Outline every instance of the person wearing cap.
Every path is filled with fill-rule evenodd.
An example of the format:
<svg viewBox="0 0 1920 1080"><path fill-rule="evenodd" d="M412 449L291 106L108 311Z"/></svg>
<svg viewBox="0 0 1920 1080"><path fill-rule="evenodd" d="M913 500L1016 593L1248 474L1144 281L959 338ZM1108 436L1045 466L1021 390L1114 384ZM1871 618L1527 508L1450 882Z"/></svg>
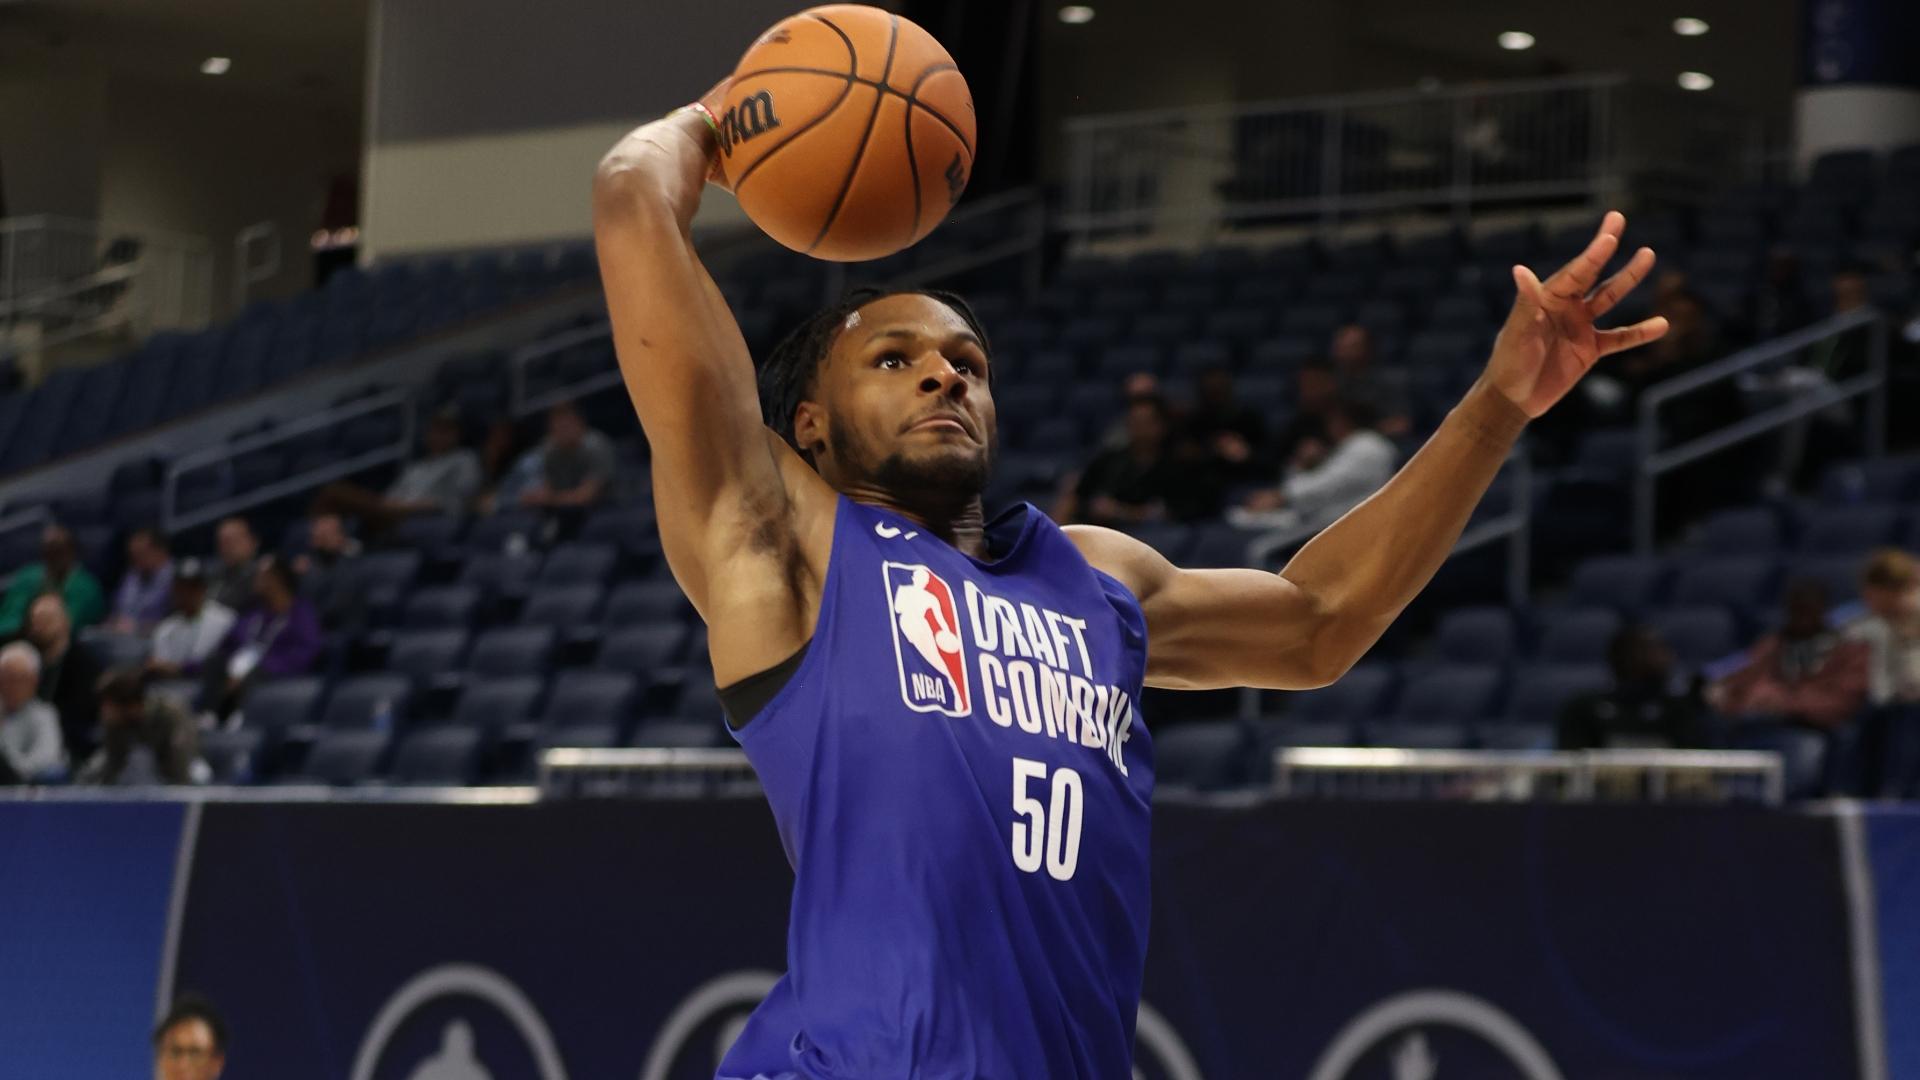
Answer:
<svg viewBox="0 0 1920 1080"><path fill-rule="evenodd" d="M424 436L425 455L410 462L383 494L352 483L329 484L316 498L311 513L316 516L332 513L360 518L372 532L385 532L401 519L418 514L464 512L479 493L482 483L482 468L476 452L461 445L462 425L458 411L443 408L432 416Z"/></svg>
<svg viewBox="0 0 1920 1080"><path fill-rule="evenodd" d="M151 674L162 677L173 677L192 672L217 649L233 626L237 616L232 609L209 596L207 571L200 559L189 558L180 561L175 568L171 592L171 614L155 628L147 669Z"/></svg>
<svg viewBox="0 0 1920 1080"><path fill-rule="evenodd" d="M143 673L136 667L122 667L107 672L98 683L101 741L97 751L78 768L73 781L80 785L139 786L162 784L185 784L193 782L198 760L198 724L179 703L164 695L149 694Z"/></svg>

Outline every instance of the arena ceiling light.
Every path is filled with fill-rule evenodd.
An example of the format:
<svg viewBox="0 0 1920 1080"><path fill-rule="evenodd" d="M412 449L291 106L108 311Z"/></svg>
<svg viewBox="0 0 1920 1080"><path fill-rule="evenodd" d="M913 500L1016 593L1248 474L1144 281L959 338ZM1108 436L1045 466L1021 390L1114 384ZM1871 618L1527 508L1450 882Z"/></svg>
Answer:
<svg viewBox="0 0 1920 1080"><path fill-rule="evenodd" d="M1692 37L1705 35L1710 29L1709 24L1704 20L1693 17L1682 17L1674 19L1673 25L1673 31L1680 36Z"/></svg>
<svg viewBox="0 0 1920 1080"><path fill-rule="evenodd" d="M230 69L231 63L230 58L221 56L212 56L204 60L200 66L201 73L207 75L223 75Z"/></svg>
<svg viewBox="0 0 1920 1080"><path fill-rule="evenodd" d="M1715 83L1714 79L1705 73L1693 71L1686 71L1679 74L1677 80L1679 86L1685 90L1694 91L1703 91L1712 88Z"/></svg>
<svg viewBox="0 0 1920 1080"><path fill-rule="evenodd" d="M1085 24L1094 18L1095 12L1092 6L1075 4L1063 6L1059 9L1058 16L1061 22L1073 25Z"/></svg>
<svg viewBox="0 0 1920 1080"><path fill-rule="evenodd" d="M1532 34L1522 31L1507 31L1500 34L1497 39L1499 46L1503 49L1511 51L1520 51L1528 49L1534 46L1536 40Z"/></svg>

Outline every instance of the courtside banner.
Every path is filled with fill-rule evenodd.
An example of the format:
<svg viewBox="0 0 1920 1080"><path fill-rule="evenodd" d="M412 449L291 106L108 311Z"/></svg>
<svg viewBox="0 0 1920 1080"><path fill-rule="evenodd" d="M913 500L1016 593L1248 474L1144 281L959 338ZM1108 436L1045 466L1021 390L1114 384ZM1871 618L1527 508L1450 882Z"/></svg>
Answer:
<svg viewBox="0 0 1920 1080"><path fill-rule="evenodd" d="M1155 921L1137 1055L1147 1080L1362 1080L1856 1077L1847 915L1832 817L1723 809L1296 803L1226 809L1164 803L1157 808ZM782 968L790 876L763 803L590 802L531 806L216 804L203 808L178 950L177 986L204 991L228 1011L235 1033L227 1080L414 1080L449 1077L711 1079L718 1054Z"/></svg>
<svg viewBox="0 0 1920 1080"><path fill-rule="evenodd" d="M1156 807L1155 916L1146 988L1212 1078L1571 1080L1740 1080L1858 1076L1848 926L1833 818L1729 808L1298 803L1228 810L1164 804Z"/></svg>
<svg viewBox="0 0 1920 1080"><path fill-rule="evenodd" d="M1878 958L1883 990L1883 1008L1888 1080L1920 1080L1920 806L1875 807L1866 819L1867 843L1873 886Z"/></svg>

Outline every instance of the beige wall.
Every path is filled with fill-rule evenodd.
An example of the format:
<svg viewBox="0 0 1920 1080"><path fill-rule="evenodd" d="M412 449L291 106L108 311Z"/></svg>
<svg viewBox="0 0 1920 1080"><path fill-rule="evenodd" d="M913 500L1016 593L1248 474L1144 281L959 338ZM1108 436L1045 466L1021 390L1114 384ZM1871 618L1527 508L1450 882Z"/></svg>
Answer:
<svg viewBox="0 0 1920 1080"><path fill-rule="evenodd" d="M84 219L93 218L98 200L102 143L107 107L107 81L104 69L80 57L51 58L44 56L9 54L0 65L0 185L4 186L7 215L51 214Z"/></svg>

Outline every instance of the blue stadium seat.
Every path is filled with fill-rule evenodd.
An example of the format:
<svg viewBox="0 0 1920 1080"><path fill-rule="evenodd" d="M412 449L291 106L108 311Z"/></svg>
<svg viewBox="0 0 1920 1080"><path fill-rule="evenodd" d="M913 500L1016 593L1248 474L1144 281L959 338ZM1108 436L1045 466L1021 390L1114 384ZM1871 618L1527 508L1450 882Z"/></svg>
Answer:
<svg viewBox="0 0 1920 1080"><path fill-rule="evenodd" d="M1164 359L1161 349L1151 345L1128 344L1109 347L1101 351L1094 364L1093 375L1097 380L1118 381L1138 373L1159 374L1164 366Z"/></svg>
<svg viewBox="0 0 1920 1080"><path fill-rule="evenodd" d="M677 623L665 624L628 626L608 634L603 641L596 659L596 666L606 670L643 674L679 662L689 636L684 625Z"/></svg>
<svg viewBox="0 0 1920 1080"><path fill-rule="evenodd" d="M1389 723L1369 724L1365 729L1367 741L1371 746L1431 750L1457 750L1467 748L1471 741L1469 729L1463 723L1442 721L1428 722L1416 718Z"/></svg>
<svg viewBox="0 0 1920 1080"><path fill-rule="evenodd" d="M1160 730L1154 737L1155 780L1162 788L1186 788L1202 790L1219 790L1235 786L1245 778L1244 763L1250 749L1247 730L1236 720L1188 722Z"/></svg>
<svg viewBox="0 0 1920 1080"><path fill-rule="evenodd" d="M1232 366L1233 356L1231 348L1224 342L1201 340L1175 344L1170 372L1175 377L1194 378L1209 368Z"/></svg>
<svg viewBox="0 0 1920 1080"><path fill-rule="evenodd" d="M1126 531L1176 564L1181 563L1192 537L1192 530L1188 526L1171 522L1154 522L1129 526Z"/></svg>
<svg viewBox="0 0 1920 1080"><path fill-rule="evenodd" d="M679 585L670 579L626 583L616 587L609 597L604 614L604 622L611 627L644 625L662 622L685 622L693 617L693 609Z"/></svg>
<svg viewBox="0 0 1920 1080"><path fill-rule="evenodd" d="M1634 613L1656 602L1661 596L1668 572L1665 564L1658 559L1627 555L1605 555L1588 558L1577 566L1570 582L1568 601L1573 604L1609 608L1621 612Z"/></svg>
<svg viewBox="0 0 1920 1080"><path fill-rule="evenodd" d="M1729 746L1733 749L1771 751L1782 755L1785 795L1791 799L1807 798L1823 793L1828 765L1827 759L1828 743L1824 733L1796 725L1769 723L1746 723L1735 725L1729 734Z"/></svg>
<svg viewBox="0 0 1920 1080"><path fill-rule="evenodd" d="M390 606L407 590L418 577L423 559L417 551L383 551L364 554L349 564L349 572L353 587L359 590L371 606Z"/></svg>
<svg viewBox="0 0 1920 1080"><path fill-rule="evenodd" d="M505 550L512 537L519 536L530 544L537 544L543 530L544 521L538 513L519 510L503 510L476 520L469 531L466 540L467 549L476 552L499 552Z"/></svg>
<svg viewBox="0 0 1920 1080"><path fill-rule="evenodd" d="M453 724L485 731L497 731L531 722L537 714L536 709L544 689L544 679L537 675L483 675L470 678L462 689L451 718Z"/></svg>
<svg viewBox="0 0 1920 1080"><path fill-rule="evenodd" d="M198 751L212 772L213 782L219 784L243 784L252 782L256 775L260 752L265 742L263 730L244 728L231 730L216 729L200 732Z"/></svg>
<svg viewBox="0 0 1920 1080"><path fill-rule="evenodd" d="M279 778L282 783L317 782L337 786L351 786L374 778L392 740L388 733L365 730L332 730L321 733L308 751L297 773Z"/></svg>
<svg viewBox="0 0 1920 1080"><path fill-rule="evenodd" d="M1200 568L1228 568L1249 566L1248 550L1252 541L1260 535L1260 531L1239 529L1222 522L1205 522L1194 526L1194 536L1188 556L1188 565Z"/></svg>
<svg viewBox="0 0 1920 1080"><path fill-rule="evenodd" d="M1746 615L1753 615L1772 598L1779 575L1778 564L1769 557L1739 557L1722 556L1689 561L1676 567L1670 599L1674 606L1725 606Z"/></svg>
<svg viewBox="0 0 1920 1080"><path fill-rule="evenodd" d="M617 558L617 551L612 545L580 542L557 545L548 555L536 579L536 585L548 586L578 585L599 587L604 585L612 575Z"/></svg>
<svg viewBox="0 0 1920 1080"><path fill-rule="evenodd" d="M1631 429L1590 431L1579 442L1576 457L1576 467L1597 476L1623 480L1633 471L1638 452L1638 433Z"/></svg>
<svg viewBox="0 0 1920 1080"><path fill-rule="evenodd" d="M437 680L459 671L468 642L467 630L456 628L420 630L402 630L395 633L385 662L388 670L408 677L415 693L424 692Z"/></svg>
<svg viewBox="0 0 1920 1080"><path fill-rule="evenodd" d="M1884 505L1861 505L1857 506L1826 506L1814 511L1802 535L1800 549L1808 554L1828 557L1849 554L1863 555L1871 549L1892 541L1901 514L1896 507Z"/></svg>
<svg viewBox="0 0 1920 1080"><path fill-rule="evenodd" d="M480 591L476 588L465 584L427 587L417 590L408 597L402 610L401 625L413 629L466 628L474 624L480 600Z"/></svg>
<svg viewBox="0 0 1920 1080"><path fill-rule="evenodd" d="M570 724L565 726L544 731L539 735L534 744L538 750L558 748L610 748L620 744L620 726L616 724Z"/></svg>
<svg viewBox="0 0 1920 1080"><path fill-rule="evenodd" d="M1505 709L1505 718L1509 723L1554 725L1564 705L1578 695L1607 689L1612 681L1608 668L1603 663L1548 664L1523 669L1516 674Z"/></svg>
<svg viewBox="0 0 1920 1080"><path fill-rule="evenodd" d="M641 722L628 744L639 747L680 748L702 749L727 745L728 740L722 725L707 721L672 718L663 718Z"/></svg>
<svg viewBox="0 0 1920 1080"><path fill-rule="evenodd" d="M1410 721L1423 723L1440 722L1468 723L1493 714L1502 686L1501 671L1490 665L1437 665L1407 679L1401 690L1395 716Z"/></svg>
<svg viewBox="0 0 1920 1080"><path fill-rule="evenodd" d="M449 546L457 541L467 521L461 516L449 514L418 514L404 517L395 525L392 535L392 542L401 547L430 552Z"/></svg>
<svg viewBox="0 0 1920 1080"><path fill-rule="evenodd" d="M542 716L545 727L561 724L623 724L629 719L638 688L638 680L634 675L623 672L582 670L562 671L554 681Z"/></svg>
<svg viewBox="0 0 1920 1080"><path fill-rule="evenodd" d="M469 555L461 569L457 583L497 594L520 594L526 591L537 573L540 560L537 554L529 552L524 554L488 553Z"/></svg>
<svg viewBox="0 0 1920 1080"><path fill-rule="evenodd" d="M1680 607L1653 612L1648 618L1649 625L1669 644L1679 662L1689 666L1696 666L1726 657L1738 648L1735 618L1726 609L1717 607Z"/></svg>
<svg viewBox="0 0 1920 1080"><path fill-rule="evenodd" d="M1717 512L1702 523L1699 532L1699 547L1703 551L1717 555L1769 555L1779 550L1783 543L1783 531L1778 515L1765 507L1748 507Z"/></svg>
<svg viewBox="0 0 1920 1080"><path fill-rule="evenodd" d="M314 677L294 677L265 682L248 689L241 706L245 728L271 733L302 728L312 723L322 698L323 681Z"/></svg>
<svg viewBox="0 0 1920 1080"><path fill-rule="evenodd" d="M1281 747L1354 747L1362 745L1358 726L1350 720L1333 718L1319 719L1290 718L1267 725L1269 736L1264 742L1268 748Z"/></svg>
<svg viewBox="0 0 1920 1080"><path fill-rule="evenodd" d="M1591 664L1604 662L1611 641L1623 623L1618 613L1602 608L1569 608L1549 610L1540 615L1536 632L1536 658L1547 663Z"/></svg>
<svg viewBox="0 0 1920 1080"><path fill-rule="evenodd" d="M1392 668L1376 664L1362 664L1351 669L1335 683L1321 689L1293 692L1268 691L1267 699L1283 707L1289 720L1303 721L1356 720L1370 718L1384 712L1396 683L1396 674Z"/></svg>
<svg viewBox="0 0 1920 1080"><path fill-rule="evenodd" d="M551 626L514 626L496 628L483 632L469 653L467 670L476 675L494 676L507 675L540 675L546 673L556 642L556 633Z"/></svg>
<svg viewBox="0 0 1920 1080"><path fill-rule="evenodd" d="M1443 660L1455 663L1482 664L1505 664L1515 653L1515 636L1512 614L1504 607L1469 607L1450 611L1442 619L1436 631L1437 651Z"/></svg>
<svg viewBox="0 0 1920 1080"><path fill-rule="evenodd" d="M597 622L602 594L600 587L589 584L536 586L529 594L519 619L521 625L550 627L560 631L581 627Z"/></svg>
<svg viewBox="0 0 1920 1080"><path fill-rule="evenodd" d="M392 728L398 729L404 724L412 692L411 680L405 675L380 673L353 676L335 685L328 697L321 719L322 726L331 729L348 729L369 727L384 704L389 714Z"/></svg>
<svg viewBox="0 0 1920 1080"><path fill-rule="evenodd" d="M1264 336L1268 331L1270 323L1267 311L1259 308L1231 308L1211 312L1205 317L1202 332L1208 338L1229 342L1243 348Z"/></svg>
<svg viewBox="0 0 1920 1080"><path fill-rule="evenodd" d="M418 731L404 738L395 751L389 774L393 782L403 784L461 785L472 783L476 778L484 732L476 728L460 726L444 726Z"/></svg>
<svg viewBox="0 0 1920 1080"><path fill-rule="evenodd" d="M1314 338L1298 335L1286 335L1263 340L1253 347L1249 353L1247 367L1249 371L1265 373L1292 373L1307 361L1319 355L1323 348Z"/></svg>
<svg viewBox="0 0 1920 1080"><path fill-rule="evenodd" d="M1478 729L1476 738L1482 748L1491 751L1543 752L1553 750L1556 744L1556 728L1549 724L1505 724Z"/></svg>
<svg viewBox="0 0 1920 1080"><path fill-rule="evenodd" d="M1837 606L1857 599L1859 592L1859 581L1866 560L1860 556L1842 556L1835 558L1807 558L1797 559L1787 565L1783 581L1783 587L1799 580L1817 580L1826 586L1830 603Z"/></svg>

